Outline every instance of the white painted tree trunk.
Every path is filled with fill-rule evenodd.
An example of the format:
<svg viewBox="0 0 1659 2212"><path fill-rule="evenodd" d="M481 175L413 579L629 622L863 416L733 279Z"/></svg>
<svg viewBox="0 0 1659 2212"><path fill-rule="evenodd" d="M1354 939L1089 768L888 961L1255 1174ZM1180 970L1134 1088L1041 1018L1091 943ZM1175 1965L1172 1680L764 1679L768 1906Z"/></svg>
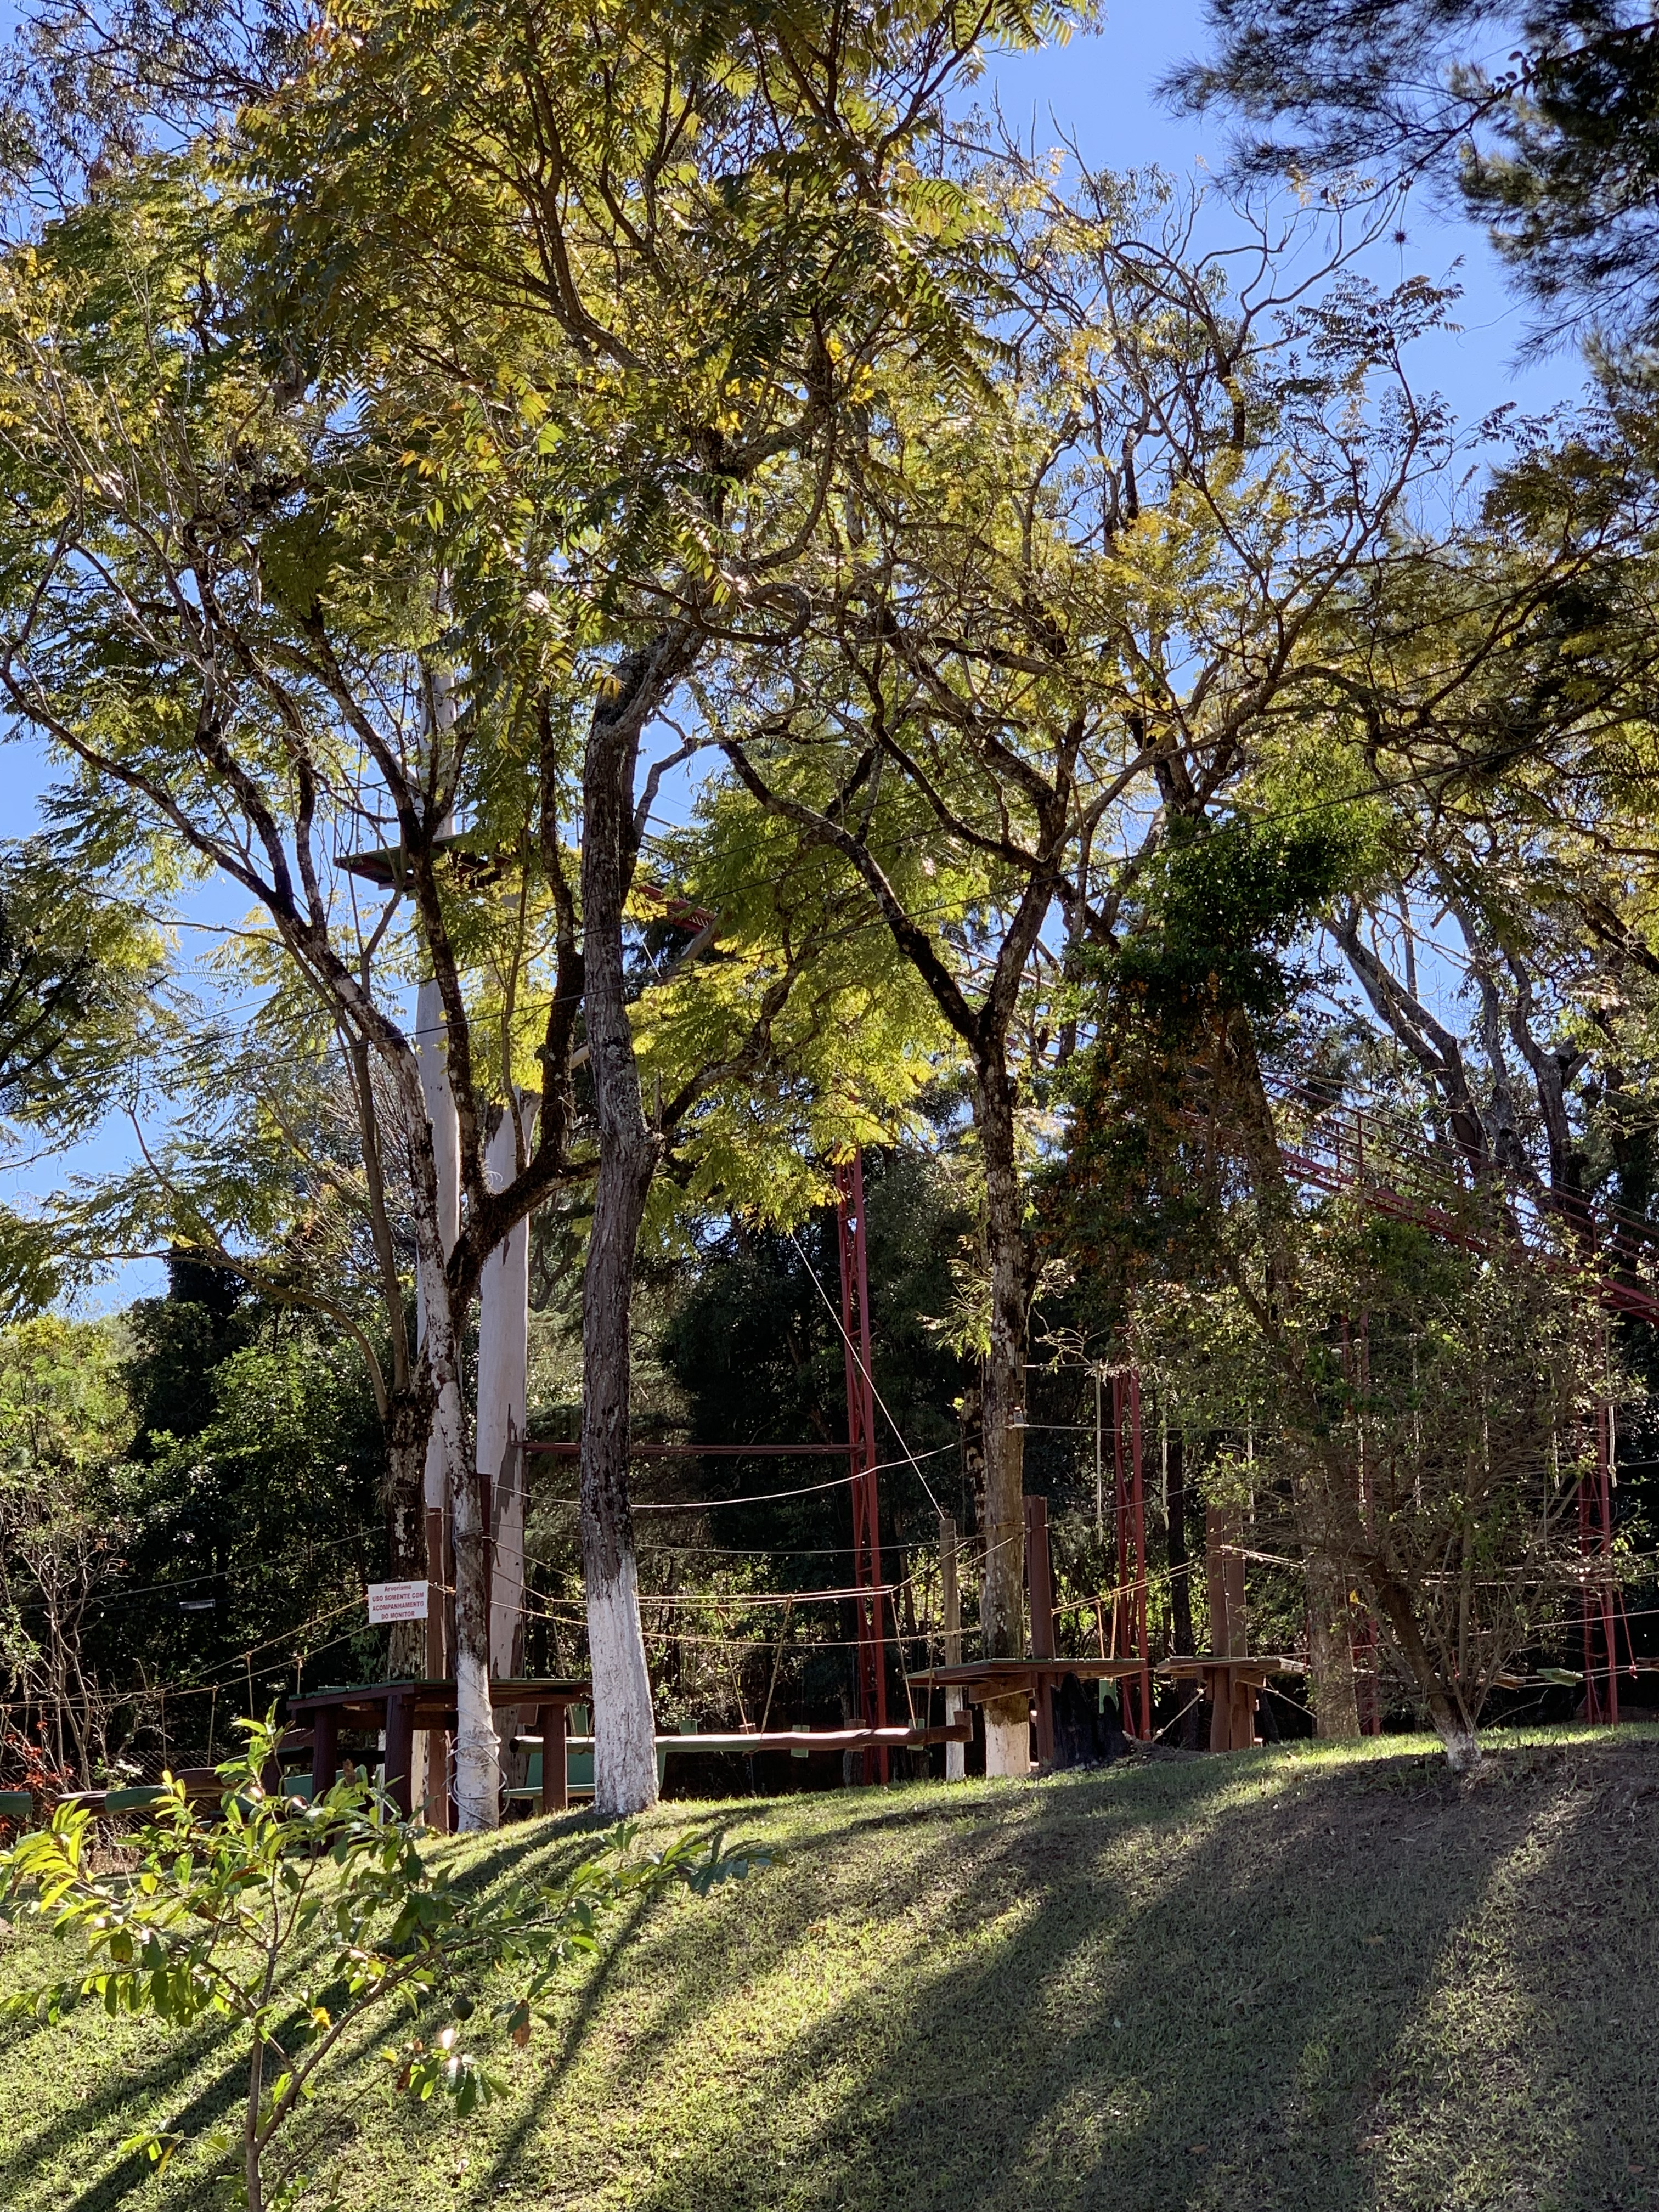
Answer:
<svg viewBox="0 0 1659 2212"><path fill-rule="evenodd" d="M432 1138L441 1234L447 1251L459 1234L459 1189L458 1123L442 1050L443 1013L437 983L428 978L417 988L415 1048ZM437 1772L436 1738L423 1731L415 1736L411 1763L411 1802L418 1814L422 1807L447 1825L448 1774ZM444 1559L429 1556L433 1517L443 1518L447 1492L442 1437L435 1418L428 1434L424 1466L423 1501L428 1534L428 1571L436 1591L446 1580ZM441 1597L436 1597L428 1628L424 1670L429 1677L443 1674L445 1661ZM416 1345L424 1347L428 1334L428 1311L435 1290L427 1262L416 1259Z"/></svg>
<svg viewBox="0 0 1659 2212"><path fill-rule="evenodd" d="M1477 1735L1473 1729L1462 1724L1447 1728L1442 1735L1448 1767L1455 1776L1468 1776L1479 1771L1482 1764L1482 1755Z"/></svg>
<svg viewBox="0 0 1659 2212"><path fill-rule="evenodd" d="M631 1549L622 1552L618 1572L605 1582L588 1575L587 1615L594 1699L596 1814L608 1819L627 1816L653 1804L657 1795L653 1707L641 1631L635 1562Z"/></svg>
<svg viewBox="0 0 1659 2212"><path fill-rule="evenodd" d="M986 1748L986 1771L988 1777L1029 1778L1031 1770L1030 1723L1024 1718L1015 1720L994 1717L992 1708L987 1707L985 1723Z"/></svg>
<svg viewBox="0 0 1659 2212"><path fill-rule="evenodd" d="M428 1515L447 1519L455 1550L482 1544L476 1474L466 1448L458 1372L458 1355L448 1319L447 1289L433 1261L422 1256L417 1270L418 1315L422 1340L447 1353L425 1465L424 1497ZM489 1692L487 1625L465 1622L457 1608L457 1650L445 1654L441 1634L428 1639L428 1666L449 1657L458 1687L454 1786L459 1826L465 1832L496 1826L500 1810L500 1751ZM459 1237L460 1192L459 1126L448 1081L442 1003L434 981L426 981L416 994L416 1052L431 1133L438 1196L439 1231L447 1256ZM419 1777L423 1801L441 1826L449 1777L428 1771ZM428 1561L435 1580L445 1580L441 1545L439 1559Z"/></svg>
<svg viewBox="0 0 1659 2212"><path fill-rule="evenodd" d="M530 1230L528 1221L520 1223L483 1265L480 1282L476 1450L477 1471L489 1487L491 1581L489 1669L495 1677L511 1679L521 1669L523 1655L524 1542L526 1499L524 1444L527 1408L527 1328ZM527 1146L532 1136L536 1103L521 1103L518 1116L504 1111L487 1147L484 1174L491 1189L505 1188L517 1172L520 1142Z"/></svg>

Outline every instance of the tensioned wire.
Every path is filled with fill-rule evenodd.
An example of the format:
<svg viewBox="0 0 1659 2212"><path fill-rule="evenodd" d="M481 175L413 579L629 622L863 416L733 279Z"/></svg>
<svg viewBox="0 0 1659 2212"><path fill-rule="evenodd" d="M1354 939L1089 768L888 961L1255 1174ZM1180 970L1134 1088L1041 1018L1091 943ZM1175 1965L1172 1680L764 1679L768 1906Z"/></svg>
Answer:
<svg viewBox="0 0 1659 2212"><path fill-rule="evenodd" d="M246 1674L248 1662L261 1651L274 1650L304 1636L308 1629L325 1624L362 1602L356 1597L239 1655L221 1673L172 1682L147 1684L131 1693L131 1701L143 1702L164 1695L170 1698L210 1693ZM775 1638L684 1635L665 1631L665 1639L697 1645L769 1650L775 1648ZM535 1603L538 1618L570 1619L578 1624L586 1615L571 1601L562 1610L534 1591L526 1591L526 1600ZM1132 1582L1115 1592L1109 1590L1056 1606L1056 1613L1073 1612L1117 1595L1130 1595L1139 1584ZM1614 1670L1620 1677L1659 1671L1659 1661L1645 1659L1619 1662ZM0 1700L0 1711L17 1713L40 1711L46 1701L38 1698ZM826 1650L858 1649L855 1640L812 1638L810 1649ZM350 1640L349 1632L307 1649L307 1658ZM286 1662L278 1668L264 1664L254 1671L259 1679L280 1680L289 1671ZM899 1641L926 1641L940 1632L935 1626L918 1629L914 1638L900 1631ZM1659 1619L1659 1605L1626 1613L1626 1620ZM1147 1576L1148 1584L1164 1582L1183 1570L1160 1570ZM898 1591L918 1578L909 1576L890 1588ZM797 1603L811 1593L794 1593ZM1577 1624L1570 1621L1563 1624L1570 1633ZM1540 1682L1529 1686L1560 1686ZM645 1593L647 1602L661 1601ZM1645 1564L1659 1564L1659 1559L1650 1559ZM779 1601L790 1594L781 1593Z"/></svg>

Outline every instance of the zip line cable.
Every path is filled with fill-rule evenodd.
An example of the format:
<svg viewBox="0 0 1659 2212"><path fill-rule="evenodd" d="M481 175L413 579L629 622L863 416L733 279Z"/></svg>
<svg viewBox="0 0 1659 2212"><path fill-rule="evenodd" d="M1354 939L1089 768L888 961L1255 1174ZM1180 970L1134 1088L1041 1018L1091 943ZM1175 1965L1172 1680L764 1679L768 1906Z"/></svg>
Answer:
<svg viewBox="0 0 1659 2212"><path fill-rule="evenodd" d="M830 1313L860 1376L866 1381L905 1457L919 1479L937 1515L943 1518L943 1510L920 1465L876 1385L873 1376L866 1370L861 1355L848 1335L842 1317L825 1291L793 1229L787 1232L810 1279ZM954 1446L942 1446L926 1455L933 1456L957 1449ZM884 1466L867 1470L871 1473L887 1471ZM903 1464L903 1461L886 1463L888 1467Z"/></svg>
<svg viewBox="0 0 1659 2212"><path fill-rule="evenodd" d="M749 1504L789 1499L847 1486L860 1478L854 1474L793 1489L730 1498L662 1503L635 1503L631 1507L634 1513L711 1510L727 1505ZM937 1501L921 1471L916 1456L905 1448L905 1457L882 1463L866 1472L875 1473L890 1472L908 1466L914 1468L937 1510ZM580 1507L580 1497L540 1499L540 1505L569 1509ZM925 1458L955 1451L958 1447L951 1444L932 1449L920 1455Z"/></svg>

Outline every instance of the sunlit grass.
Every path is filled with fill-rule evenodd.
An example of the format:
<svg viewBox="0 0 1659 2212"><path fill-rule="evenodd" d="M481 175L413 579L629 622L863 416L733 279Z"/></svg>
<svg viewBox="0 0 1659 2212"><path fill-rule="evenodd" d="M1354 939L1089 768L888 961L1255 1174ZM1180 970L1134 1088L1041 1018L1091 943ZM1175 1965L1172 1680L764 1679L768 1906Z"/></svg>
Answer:
<svg viewBox="0 0 1659 2212"><path fill-rule="evenodd" d="M1159 1761L1033 1784L927 1784L716 1808L664 1808L653 1828L717 1818L783 1850L783 1862L739 1890L659 1901L624 1923L608 1957L569 1981L527 2051L495 2053L512 2094L469 2127L395 2105L370 2038L356 2057L335 2185L348 2209L483 2204L652 2212L998 2212L1020 2206L1136 2212L1193 2208L1577 2208L1659 2203L1659 1937L1653 1912L1659 1748L1652 1730L1524 1729L1492 1736L1487 1771L1471 1786L1452 1784L1424 1738ZM227 2056L206 2033L162 2040L148 2027L85 2017L61 2034L9 2027L0 2039L0 2204L23 2212L204 2202L188 2172L158 2186L116 2146L140 2126L197 2125L234 2095ZM571 1824L534 1824L487 1842L446 1846L481 1879L507 1860L576 1849ZM16 1937L0 1946L0 1974L15 1980L43 1962Z"/></svg>

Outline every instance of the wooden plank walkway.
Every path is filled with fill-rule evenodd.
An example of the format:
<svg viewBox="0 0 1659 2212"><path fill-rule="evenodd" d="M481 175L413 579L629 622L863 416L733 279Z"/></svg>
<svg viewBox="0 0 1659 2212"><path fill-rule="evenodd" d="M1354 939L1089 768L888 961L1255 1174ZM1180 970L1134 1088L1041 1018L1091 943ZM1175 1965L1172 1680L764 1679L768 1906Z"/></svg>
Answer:
<svg viewBox="0 0 1659 2212"><path fill-rule="evenodd" d="M685 1753L712 1752L750 1753L757 1751L840 1752L879 1748L919 1748L939 1743L970 1741L972 1723L963 1722L943 1726L868 1728L657 1735L653 1741L659 1750ZM567 1737L567 1747L573 1753L592 1752L595 1745L592 1736ZM528 1749L543 1749L543 1738L534 1735L519 1735L516 1746Z"/></svg>

